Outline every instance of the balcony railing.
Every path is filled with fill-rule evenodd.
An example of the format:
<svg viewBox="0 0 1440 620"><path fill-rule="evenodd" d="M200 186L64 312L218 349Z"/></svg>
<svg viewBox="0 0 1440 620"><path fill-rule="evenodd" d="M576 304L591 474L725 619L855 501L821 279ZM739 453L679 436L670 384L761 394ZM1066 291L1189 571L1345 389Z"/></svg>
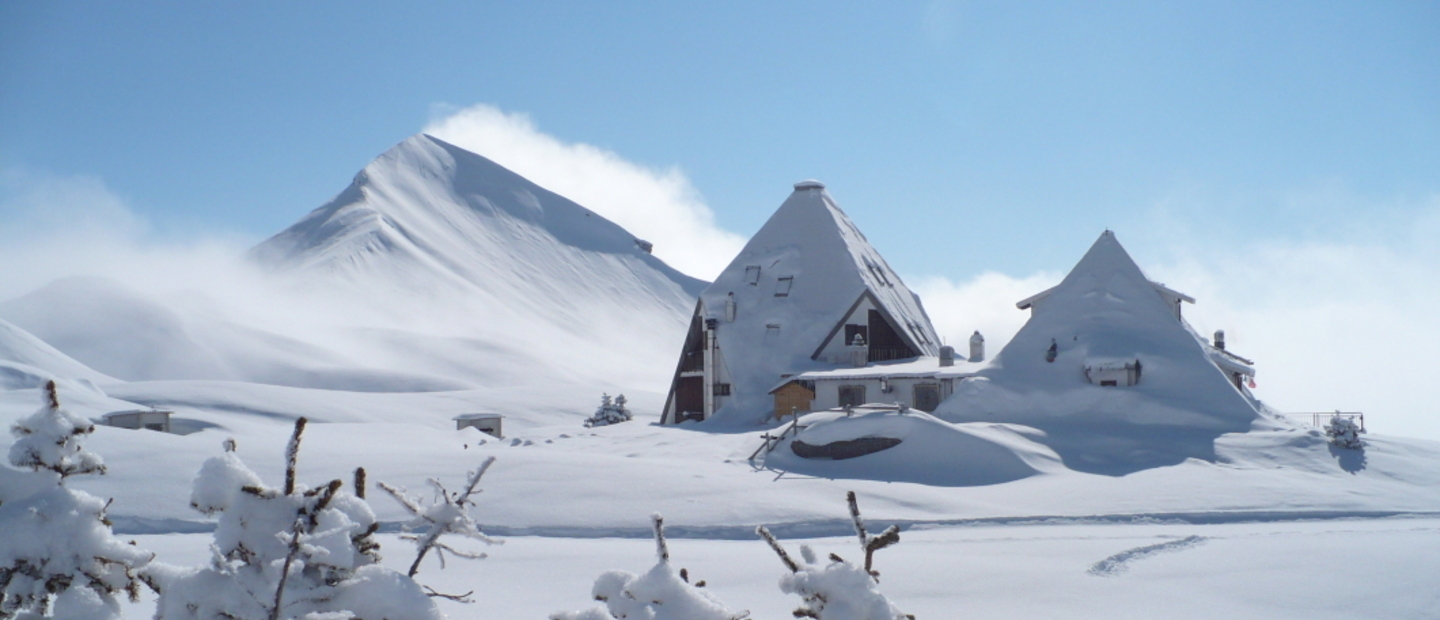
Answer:
<svg viewBox="0 0 1440 620"><path fill-rule="evenodd" d="M907 359L917 356L909 347L893 347L873 346L868 348L868 361L872 363L878 362Z"/></svg>
<svg viewBox="0 0 1440 620"><path fill-rule="evenodd" d="M704 357L703 352L694 352L686 353L682 359L680 369L681 372L704 371Z"/></svg>

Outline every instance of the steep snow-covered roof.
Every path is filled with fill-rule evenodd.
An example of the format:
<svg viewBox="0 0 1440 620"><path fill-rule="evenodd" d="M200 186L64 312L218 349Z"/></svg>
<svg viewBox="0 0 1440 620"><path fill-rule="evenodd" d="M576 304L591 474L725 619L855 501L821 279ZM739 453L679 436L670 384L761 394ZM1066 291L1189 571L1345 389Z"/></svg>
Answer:
<svg viewBox="0 0 1440 620"><path fill-rule="evenodd" d="M1183 302L1194 304L1196 300L1190 296L1172 289L1161 283L1149 281L1151 285L1159 295L1173 305ZM1049 297L1061 285L1057 285L1016 302L1016 307L1022 310L1029 309L1035 304ZM1107 230L1102 235L1101 240L1108 239L1114 242L1114 236L1112 232ZM1123 248L1119 248L1118 241L1114 245L1123 254ZM1114 253L1108 249L1101 253ZM1101 245L1098 240L1096 246ZM1128 253L1124 256L1128 260ZM1105 245L1109 249L1109 244Z"/></svg>
<svg viewBox="0 0 1440 620"><path fill-rule="evenodd" d="M770 411L766 391L783 375L827 366L814 360L818 350L834 334L859 301L868 298L908 345L921 355L937 355L938 337L917 295L913 294L839 207L819 181L803 181L700 297L706 318L719 318L716 336L734 385L734 397L715 415L722 418L738 410L757 415ZM723 320L733 294L736 312L734 322Z"/></svg>

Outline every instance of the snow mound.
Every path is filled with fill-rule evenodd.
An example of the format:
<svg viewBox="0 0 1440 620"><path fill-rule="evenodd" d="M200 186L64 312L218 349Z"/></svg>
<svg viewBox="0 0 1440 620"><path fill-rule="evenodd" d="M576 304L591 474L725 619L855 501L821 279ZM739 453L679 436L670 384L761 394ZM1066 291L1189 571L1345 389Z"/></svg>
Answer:
<svg viewBox="0 0 1440 620"><path fill-rule="evenodd" d="M801 430L766 456L765 466L792 472L831 478L860 479L918 483L939 486L975 486L997 484L1026 478L1043 472L1061 469L1056 453L1026 436L1023 428L984 423L952 424L917 410L902 413L892 408L868 406L856 409L852 416L839 411L813 413L800 419ZM858 457L840 460L819 460L803 458L795 454L790 445L797 441L816 446L866 438L888 438L901 440L893 447Z"/></svg>

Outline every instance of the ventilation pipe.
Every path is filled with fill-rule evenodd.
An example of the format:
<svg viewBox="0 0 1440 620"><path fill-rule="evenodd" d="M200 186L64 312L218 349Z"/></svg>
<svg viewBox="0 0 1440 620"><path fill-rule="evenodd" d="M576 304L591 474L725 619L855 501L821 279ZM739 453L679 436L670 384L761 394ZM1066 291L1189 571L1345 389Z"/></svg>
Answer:
<svg viewBox="0 0 1440 620"><path fill-rule="evenodd" d="M1215 348L1222 350L1226 350L1225 334L1224 330L1218 330L1214 332L1213 344Z"/></svg>
<svg viewBox="0 0 1440 620"><path fill-rule="evenodd" d="M969 358L971 362L979 362L985 360L985 350L984 345L985 339L977 329L969 339L970 354Z"/></svg>
<svg viewBox="0 0 1440 620"><path fill-rule="evenodd" d="M946 345L939 348L939 367L950 367L954 365L954 347Z"/></svg>

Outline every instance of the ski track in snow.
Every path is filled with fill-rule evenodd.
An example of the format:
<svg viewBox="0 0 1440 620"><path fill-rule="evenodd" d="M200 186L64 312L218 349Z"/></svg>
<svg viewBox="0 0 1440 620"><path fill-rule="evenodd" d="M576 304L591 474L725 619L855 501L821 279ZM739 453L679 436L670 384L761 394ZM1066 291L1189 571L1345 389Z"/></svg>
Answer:
<svg viewBox="0 0 1440 620"><path fill-rule="evenodd" d="M1193 535L1185 538L1141 547L1133 548L1111 556L1093 565L1087 572L1091 575L1103 577L1116 576L1128 570L1129 564L1137 560L1163 553L1179 551L1202 544L1209 539L1202 536Z"/></svg>

